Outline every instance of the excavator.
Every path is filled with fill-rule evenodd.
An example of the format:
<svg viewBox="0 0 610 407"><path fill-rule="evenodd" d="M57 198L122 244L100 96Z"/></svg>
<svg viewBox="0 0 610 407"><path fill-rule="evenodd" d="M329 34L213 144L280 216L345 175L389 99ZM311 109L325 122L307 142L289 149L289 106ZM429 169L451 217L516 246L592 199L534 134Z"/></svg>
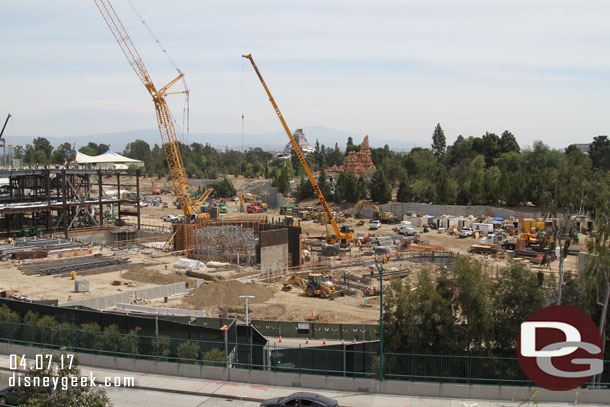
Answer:
<svg viewBox="0 0 610 407"><path fill-rule="evenodd" d="M321 298L328 298L333 299L339 295L344 295L343 290L337 290L332 282L328 281L323 281L323 275L318 273L313 273L308 275L307 280L297 276L292 276L283 283L283 290L286 291L291 290L293 284L295 284L302 288L304 293L309 297L317 296Z"/></svg>
<svg viewBox="0 0 610 407"><path fill-rule="evenodd" d="M186 222L195 222L210 219L210 213L199 213L201 205L206 201L202 197L193 201L189 193L187 177L180 150L173 121L166 99L167 95L178 94L188 94L188 90L177 92L169 92L170 88L184 78L184 73L178 70L179 75L167 84L159 89L155 86L139 53L109 0L93 0L99 10L128 61L153 99L164 152L177 201L184 214Z"/></svg>
<svg viewBox="0 0 610 407"><path fill-rule="evenodd" d="M400 220L391 212L382 212L377 205L365 201L361 201L357 207L357 211L354 216L359 219L362 218L361 211L364 207L370 207L373 211L373 219L379 220L383 223L396 224L400 223Z"/></svg>
<svg viewBox="0 0 610 407"><path fill-rule="evenodd" d="M270 101L290 140L292 145L308 176L308 178L323 209L327 223L326 222L327 241L331 243L340 243L346 245L353 243L353 233L343 233L337 224L332 213L320 188L312 173L298 144L288 126L282 114L260 72L253 59L252 54L241 56L249 60L269 98ZM328 223L330 223L335 233L333 236L328 229Z"/></svg>
<svg viewBox="0 0 610 407"><path fill-rule="evenodd" d="M380 210L378 206L372 203L362 201L358 204L357 209L357 211L354 217L359 219L362 218L361 212L364 207L372 208L373 212L373 218L376 218L376 214L380 214Z"/></svg>
<svg viewBox="0 0 610 407"><path fill-rule="evenodd" d="M161 189L157 187L157 186L153 179L151 179L152 187L152 194L155 195L160 195L161 193Z"/></svg>

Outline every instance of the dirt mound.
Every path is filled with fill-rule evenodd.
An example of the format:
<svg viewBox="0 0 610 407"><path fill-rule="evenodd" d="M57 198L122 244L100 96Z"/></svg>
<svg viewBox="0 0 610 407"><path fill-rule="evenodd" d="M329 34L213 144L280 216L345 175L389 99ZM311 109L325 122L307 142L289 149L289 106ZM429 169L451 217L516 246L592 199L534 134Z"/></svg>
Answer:
<svg viewBox="0 0 610 407"><path fill-rule="evenodd" d="M192 279L176 274L163 274L161 272L135 268L122 274L122 278L129 280L145 283L159 284L160 285L169 284L191 280Z"/></svg>
<svg viewBox="0 0 610 407"><path fill-rule="evenodd" d="M258 283L242 283L238 281L228 281L224 282L213 282L205 283L197 289L193 291L192 296L185 298L185 303L196 309L201 309L207 307L216 305L226 307L238 306L244 303L244 299L240 299L239 296L244 295L252 295L256 297L249 299L249 303L255 304L265 302L272 298L274 289Z"/></svg>

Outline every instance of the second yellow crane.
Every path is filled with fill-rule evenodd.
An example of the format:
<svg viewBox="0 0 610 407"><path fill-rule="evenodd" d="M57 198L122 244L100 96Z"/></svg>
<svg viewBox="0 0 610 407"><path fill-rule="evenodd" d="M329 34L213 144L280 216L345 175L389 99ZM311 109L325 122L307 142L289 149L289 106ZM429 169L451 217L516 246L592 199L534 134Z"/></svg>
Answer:
<svg viewBox="0 0 610 407"><path fill-rule="evenodd" d="M291 142L294 149L306 172L316 195L321 204L326 216L326 220L330 223L334 230L335 235L331 235L328 230L328 224L326 224L327 232L327 238L330 242L334 243L338 242L348 244L353 241L353 234L349 232L345 233L339 228L322 192L312 173L300 148L297 142L293 136L282 114L253 59L252 54L242 56L250 61L278 116Z"/></svg>

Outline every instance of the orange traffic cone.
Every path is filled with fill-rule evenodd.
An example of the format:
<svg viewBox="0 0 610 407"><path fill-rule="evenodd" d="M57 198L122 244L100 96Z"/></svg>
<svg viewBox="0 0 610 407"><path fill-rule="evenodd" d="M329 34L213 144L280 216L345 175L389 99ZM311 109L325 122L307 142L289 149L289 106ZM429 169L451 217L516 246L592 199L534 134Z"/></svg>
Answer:
<svg viewBox="0 0 610 407"><path fill-rule="evenodd" d="M305 343L305 344L309 344L309 341L307 337Z"/></svg>
<svg viewBox="0 0 610 407"><path fill-rule="evenodd" d="M326 345L326 341L324 337L322 345Z"/></svg>
<svg viewBox="0 0 610 407"><path fill-rule="evenodd" d="M279 339L279 341L277 342L282 343L282 338L280 334Z"/></svg>

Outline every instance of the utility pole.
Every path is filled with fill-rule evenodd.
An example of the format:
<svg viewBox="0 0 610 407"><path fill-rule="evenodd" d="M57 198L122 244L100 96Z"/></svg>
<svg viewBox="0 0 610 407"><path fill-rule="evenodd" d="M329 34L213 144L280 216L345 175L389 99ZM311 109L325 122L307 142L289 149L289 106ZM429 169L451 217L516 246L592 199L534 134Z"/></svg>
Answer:
<svg viewBox="0 0 610 407"><path fill-rule="evenodd" d="M248 316L249 308L249 304L248 302L249 298L255 298L255 296L247 296L243 295L245 296L240 296L240 298L245 298L245 321L246 325L249 325L249 320Z"/></svg>
<svg viewBox="0 0 610 407"><path fill-rule="evenodd" d="M383 341L383 270L384 272L383 266L376 264L379 273L380 285L380 331L379 336L380 334L380 340L379 344L380 348L379 357L379 381L384 381L384 364Z"/></svg>

